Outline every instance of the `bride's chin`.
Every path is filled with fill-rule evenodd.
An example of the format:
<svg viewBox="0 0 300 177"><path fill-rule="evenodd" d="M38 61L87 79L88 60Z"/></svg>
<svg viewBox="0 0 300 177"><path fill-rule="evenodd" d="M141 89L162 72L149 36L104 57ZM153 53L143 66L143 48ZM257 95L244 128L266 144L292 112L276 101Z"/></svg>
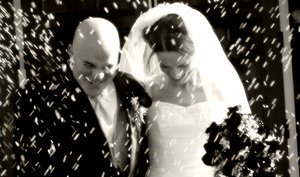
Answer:
<svg viewBox="0 0 300 177"><path fill-rule="evenodd" d="M172 79L173 83L178 86L183 86L189 83L191 79L192 78L188 76L184 76L184 77L178 80Z"/></svg>
<svg viewBox="0 0 300 177"><path fill-rule="evenodd" d="M193 76L193 73L195 72L191 71L187 73L180 79L180 80L182 84L184 84L188 83L192 80Z"/></svg>
<svg viewBox="0 0 300 177"><path fill-rule="evenodd" d="M193 85L194 85L194 84L193 80L195 72L194 71L190 71L186 73L179 79L175 79L167 75L167 77L169 81L170 82L175 85L178 86Z"/></svg>

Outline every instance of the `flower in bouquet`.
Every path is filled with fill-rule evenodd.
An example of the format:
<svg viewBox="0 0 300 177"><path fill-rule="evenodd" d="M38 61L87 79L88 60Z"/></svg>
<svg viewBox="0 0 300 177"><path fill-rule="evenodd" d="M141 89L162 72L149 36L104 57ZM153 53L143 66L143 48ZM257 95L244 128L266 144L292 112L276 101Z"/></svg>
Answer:
<svg viewBox="0 0 300 177"><path fill-rule="evenodd" d="M208 142L204 146L206 153L202 158L203 162L207 165L216 167L216 176L241 177L260 177L262 176L267 177L276 176L276 164L282 157L283 152L280 149L280 145L283 139L283 136L278 136L276 129L267 128L258 118L250 114L244 114L238 113L239 106L229 108L228 117L221 124L217 124L214 122L207 128L206 133L209 134Z"/></svg>
<svg viewBox="0 0 300 177"><path fill-rule="evenodd" d="M130 101L131 105L131 110L127 109L127 112L131 120L130 123L132 123L134 126L134 128L140 128L141 126L141 124L145 124L144 117L145 116L147 112L147 108L143 107L145 106L140 105L139 101L139 97L132 97Z"/></svg>

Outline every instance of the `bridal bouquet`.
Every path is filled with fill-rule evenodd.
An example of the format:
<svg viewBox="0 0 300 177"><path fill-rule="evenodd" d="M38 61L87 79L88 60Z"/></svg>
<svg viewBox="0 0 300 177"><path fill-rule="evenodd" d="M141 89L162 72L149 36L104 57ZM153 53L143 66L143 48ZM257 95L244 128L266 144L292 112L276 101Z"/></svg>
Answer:
<svg viewBox="0 0 300 177"><path fill-rule="evenodd" d="M280 132L268 128L257 118L250 114L242 114L238 113L238 106L229 108L228 117L219 125L214 122L206 129L206 133L209 134L208 142L204 146L206 153L202 158L203 162L207 165L216 167L216 176L239 177L275 177L276 164L282 157L283 152L280 149L280 145L283 139L282 136L276 135Z"/></svg>

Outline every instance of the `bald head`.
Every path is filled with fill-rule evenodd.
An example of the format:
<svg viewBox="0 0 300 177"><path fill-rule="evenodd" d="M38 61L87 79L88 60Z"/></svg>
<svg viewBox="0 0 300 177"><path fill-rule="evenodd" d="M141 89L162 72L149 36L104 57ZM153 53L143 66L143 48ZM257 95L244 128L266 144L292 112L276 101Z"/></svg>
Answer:
<svg viewBox="0 0 300 177"><path fill-rule="evenodd" d="M102 52L107 53L107 55L117 55L120 49L120 45L119 36L116 27L110 22L109 21L102 18L88 18L80 23L76 29L73 41L73 51L74 53L78 52L82 52L82 50L88 51L91 52L96 52L98 49Z"/></svg>
<svg viewBox="0 0 300 177"><path fill-rule="evenodd" d="M72 69L74 77L81 86L87 95L92 96L96 96L100 94L103 90L112 80L117 70L118 59L120 47L119 36L116 27L110 22L104 19L100 18L88 18L80 23L77 28L73 40L73 44L70 48L70 53L72 60Z"/></svg>

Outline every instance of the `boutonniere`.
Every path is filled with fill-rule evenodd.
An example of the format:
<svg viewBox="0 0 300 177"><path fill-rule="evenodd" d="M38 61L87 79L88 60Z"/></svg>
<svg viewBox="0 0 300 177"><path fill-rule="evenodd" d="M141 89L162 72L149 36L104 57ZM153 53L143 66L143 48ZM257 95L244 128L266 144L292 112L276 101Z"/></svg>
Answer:
<svg viewBox="0 0 300 177"><path fill-rule="evenodd" d="M139 127L140 127L141 124L145 124L144 116L145 116L147 112L147 108L144 108L146 107L140 105L138 99L140 98L138 97L132 97L130 101L132 109L129 111L128 109L127 111L133 124L134 124Z"/></svg>
<svg viewBox="0 0 300 177"><path fill-rule="evenodd" d="M234 176L246 177L267 176L275 176L277 167L276 163L281 160L283 152L280 147L281 144L284 138L282 131L275 128L271 129L265 126L262 121L250 114L244 114L238 113L238 107L233 107L229 109L228 117L220 124L212 123L206 130L206 132L209 136L208 141L204 146L206 153L202 159L205 164L216 168L217 175L229 177Z"/></svg>

